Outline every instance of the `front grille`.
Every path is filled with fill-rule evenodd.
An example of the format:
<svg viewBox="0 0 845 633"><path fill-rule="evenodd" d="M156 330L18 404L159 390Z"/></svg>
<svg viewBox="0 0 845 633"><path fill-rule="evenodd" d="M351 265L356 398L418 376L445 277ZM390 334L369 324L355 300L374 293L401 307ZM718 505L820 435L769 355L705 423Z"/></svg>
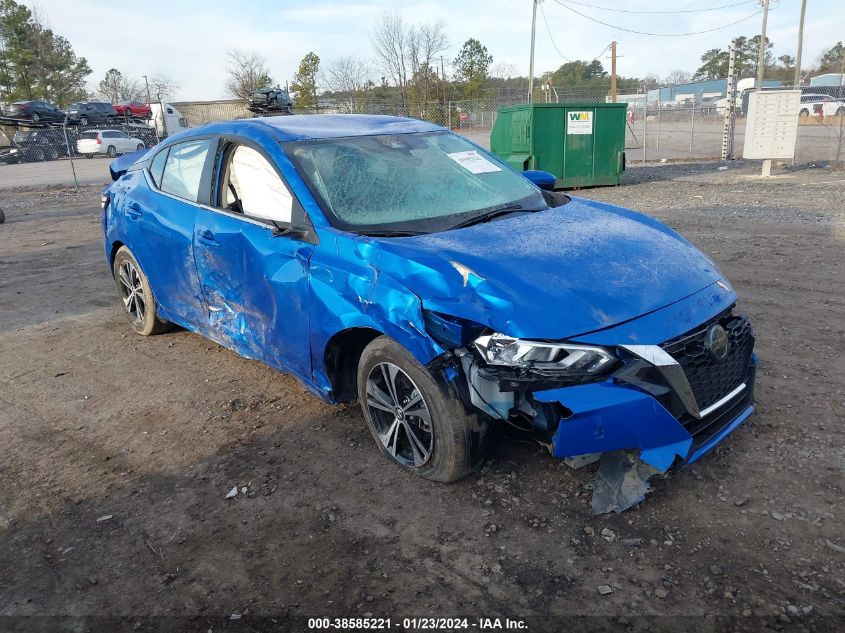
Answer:
<svg viewBox="0 0 845 633"><path fill-rule="evenodd" d="M729 310L689 332L665 343L661 347L679 363L683 369L695 397L698 406L701 411L716 402L741 384L747 378L755 340L749 320L743 316L733 315ZM707 350L704 343L708 328L717 323L721 324L727 332L730 345L727 357L722 361L714 359Z"/></svg>
<svg viewBox="0 0 845 633"><path fill-rule="evenodd" d="M746 387L741 393L718 409L702 419L697 419L687 413L680 416L679 420L694 440L690 451L695 451L727 426L743 411L752 404L755 378L755 368L753 364L746 368L747 373L744 379Z"/></svg>

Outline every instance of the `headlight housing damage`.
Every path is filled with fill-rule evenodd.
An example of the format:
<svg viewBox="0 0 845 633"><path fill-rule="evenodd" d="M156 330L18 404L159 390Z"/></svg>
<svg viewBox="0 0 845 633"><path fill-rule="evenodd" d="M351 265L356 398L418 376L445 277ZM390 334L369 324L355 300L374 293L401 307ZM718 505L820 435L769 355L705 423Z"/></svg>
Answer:
<svg viewBox="0 0 845 633"><path fill-rule="evenodd" d="M479 336L474 342L475 347L489 365L531 370L536 370L545 374L553 374L571 376L592 376L602 374L616 363L617 359L612 352L601 347L566 343L531 341L515 338L501 334L495 334Z"/></svg>

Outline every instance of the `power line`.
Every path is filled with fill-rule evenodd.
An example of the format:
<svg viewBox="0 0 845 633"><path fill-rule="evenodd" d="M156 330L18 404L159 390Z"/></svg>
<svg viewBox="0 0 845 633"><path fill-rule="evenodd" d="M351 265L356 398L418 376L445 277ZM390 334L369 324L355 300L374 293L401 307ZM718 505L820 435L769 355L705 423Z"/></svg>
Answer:
<svg viewBox="0 0 845 633"><path fill-rule="evenodd" d="M541 3L537 6L539 6L550 40L554 48L561 57L567 62L571 62L560 50L556 44L554 39L544 10Z"/></svg>
<svg viewBox="0 0 845 633"><path fill-rule="evenodd" d="M589 20L614 29L626 32L642 35L660 37L677 37L697 35L709 33L721 30L736 25L760 14L760 10L755 12L731 23L710 29L695 32L675 33L658 33L639 31L622 27L602 21L587 15L565 4L560 0L553 0L559 5L576 14Z"/></svg>
<svg viewBox="0 0 845 633"><path fill-rule="evenodd" d="M677 14L706 12L734 7L747 4L753 3L755 0L746 0L716 7L709 7L697 9L669 10L659 10L651 11L620 9L595 5L574 0L567 0L569 3L594 9L612 12L632 14Z"/></svg>
<svg viewBox="0 0 845 633"><path fill-rule="evenodd" d="M592 57L590 61L595 60L600 60L601 55L609 48L610 48L611 44L607 44L597 56Z"/></svg>

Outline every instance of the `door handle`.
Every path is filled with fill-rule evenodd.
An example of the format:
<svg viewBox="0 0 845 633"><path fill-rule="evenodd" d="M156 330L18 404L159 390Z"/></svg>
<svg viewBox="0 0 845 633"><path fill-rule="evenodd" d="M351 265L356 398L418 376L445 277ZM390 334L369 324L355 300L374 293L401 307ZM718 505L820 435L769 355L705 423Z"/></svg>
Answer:
<svg viewBox="0 0 845 633"><path fill-rule="evenodd" d="M127 208L126 214L132 219L138 219L143 216L143 211L141 206L136 202L131 202Z"/></svg>
<svg viewBox="0 0 845 633"><path fill-rule="evenodd" d="M216 247L220 245L216 240L214 234L209 229L205 229L200 231L198 236L201 241L207 245Z"/></svg>

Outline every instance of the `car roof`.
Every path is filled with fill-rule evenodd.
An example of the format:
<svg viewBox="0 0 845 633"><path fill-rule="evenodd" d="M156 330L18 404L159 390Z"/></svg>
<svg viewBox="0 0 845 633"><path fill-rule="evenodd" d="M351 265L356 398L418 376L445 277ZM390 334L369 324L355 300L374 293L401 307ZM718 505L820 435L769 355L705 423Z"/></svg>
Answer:
<svg viewBox="0 0 845 633"><path fill-rule="evenodd" d="M252 118L211 124L192 129L187 133L180 134L179 138L184 139L192 136L213 133L229 133L241 131L245 132L259 128L269 131L281 141L299 141L388 134L397 134L442 131L446 128L412 118L377 115L335 114L311 114Z"/></svg>

